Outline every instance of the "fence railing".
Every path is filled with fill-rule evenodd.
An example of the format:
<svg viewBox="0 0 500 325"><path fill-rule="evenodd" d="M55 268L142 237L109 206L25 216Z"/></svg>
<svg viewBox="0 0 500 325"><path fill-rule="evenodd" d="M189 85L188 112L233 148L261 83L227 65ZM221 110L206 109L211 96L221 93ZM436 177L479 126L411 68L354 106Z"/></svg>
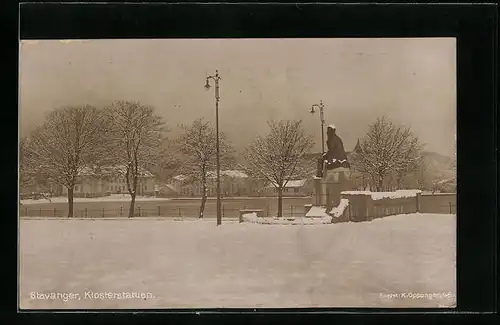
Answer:
<svg viewBox="0 0 500 325"><path fill-rule="evenodd" d="M199 207L190 206L166 207L162 206L143 208L140 205L135 207L133 217L137 218L144 217L183 218L199 218ZM87 218L91 219L98 218L125 218L129 217L129 206L123 206L119 208L75 208L73 211L73 218ZM38 208L26 206L22 206L19 211L20 217L43 217L64 218L68 217L68 208ZM304 205L284 205L282 212L283 217L295 217L304 216ZM239 219L239 210L250 208L260 208L262 207L242 206L237 208L233 207L230 208L222 205L221 209L222 217L228 219ZM267 206L263 208L265 216L277 216L277 207L271 206ZM212 218L216 218L216 210L212 208L206 208L203 217Z"/></svg>
<svg viewBox="0 0 500 325"><path fill-rule="evenodd" d="M456 214L456 204L453 202L449 202L445 203L437 204L432 204L428 206L425 205L421 206L420 212L425 213L443 213Z"/></svg>
<svg viewBox="0 0 500 325"><path fill-rule="evenodd" d="M164 207L160 206L153 208L144 208L137 206L134 212L134 218L147 217L151 217L181 219L191 219L199 217L199 208L182 206L174 207ZM129 218L129 206L123 206L115 209L97 208L74 208L73 218L87 218L91 219L102 218ZM39 208L24 206L19 209L20 217L68 218L68 208ZM237 208L233 207L229 208L223 205L221 210L223 219L238 219L240 209L258 208L263 210L263 215L267 217L277 216L277 206L256 207L250 206L244 206ZM447 202L439 205L434 205L431 208L420 210L424 213L445 213L456 214L456 204L453 202ZM282 217L300 217L304 216L304 205L283 205ZM207 208L204 212L204 218L216 218L216 211L212 208Z"/></svg>

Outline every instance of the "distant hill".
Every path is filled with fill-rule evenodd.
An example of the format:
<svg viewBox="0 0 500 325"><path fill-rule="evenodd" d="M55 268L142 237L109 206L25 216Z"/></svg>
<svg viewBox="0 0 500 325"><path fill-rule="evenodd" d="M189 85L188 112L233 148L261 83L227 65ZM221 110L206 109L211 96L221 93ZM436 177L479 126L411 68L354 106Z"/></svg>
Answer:
<svg viewBox="0 0 500 325"><path fill-rule="evenodd" d="M453 164L453 160L451 157L440 154L435 152L427 151L422 151L422 155L427 161L431 162L435 165L439 166L445 169L451 169Z"/></svg>
<svg viewBox="0 0 500 325"><path fill-rule="evenodd" d="M456 190L456 173L453 167L454 161L451 157L434 152L424 151L422 153L423 159L423 163L418 173L419 174L423 189L428 190L432 190L438 188L438 191L445 192L452 192Z"/></svg>

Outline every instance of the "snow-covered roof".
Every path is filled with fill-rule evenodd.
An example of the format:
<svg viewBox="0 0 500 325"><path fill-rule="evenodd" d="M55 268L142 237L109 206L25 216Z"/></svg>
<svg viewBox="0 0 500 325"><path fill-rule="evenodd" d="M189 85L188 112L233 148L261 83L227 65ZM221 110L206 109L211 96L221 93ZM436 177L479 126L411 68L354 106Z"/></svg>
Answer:
<svg viewBox="0 0 500 325"><path fill-rule="evenodd" d="M114 166L99 166L101 167L95 166L93 167L85 166L78 169L78 176L93 176L97 177L117 175L126 175L126 166L122 165L116 165ZM143 168L139 168L139 177L154 177L152 173Z"/></svg>
<svg viewBox="0 0 500 325"><path fill-rule="evenodd" d="M114 174L125 175L127 167L124 165L115 165L113 166L105 166L101 167L103 174L113 175ZM139 167L139 176L142 177L154 177L152 173L145 169L141 167Z"/></svg>
<svg viewBox="0 0 500 325"><path fill-rule="evenodd" d="M303 180L292 180L288 181L285 187L291 187L289 188L297 187L301 187L305 185L306 181L306 179L301 179Z"/></svg>
<svg viewBox="0 0 500 325"><path fill-rule="evenodd" d="M180 174L181 175L174 176L173 179L177 181L183 181L187 179L187 176Z"/></svg>
<svg viewBox="0 0 500 325"><path fill-rule="evenodd" d="M290 180L286 183L285 188L299 188L304 186L307 180L305 179L301 179L303 180ZM275 187L276 182L272 182L274 183L269 184L268 187Z"/></svg>
<svg viewBox="0 0 500 325"><path fill-rule="evenodd" d="M80 167L78 170L78 176L93 176L97 175L96 170L94 168L83 166L85 167Z"/></svg>
<svg viewBox="0 0 500 325"><path fill-rule="evenodd" d="M221 172L223 173L222 174L229 177L240 178L248 178L248 175L241 171L237 170L225 170Z"/></svg>
<svg viewBox="0 0 500 325"><path fill-rule="evenodd" d="M241 171L237 170L221 170L220 174L221 176L225 176L233 178L248 178L248 175L245 173ZM210 178L216 178L216 171L210 171L207 173L207 177Z"/></svg>

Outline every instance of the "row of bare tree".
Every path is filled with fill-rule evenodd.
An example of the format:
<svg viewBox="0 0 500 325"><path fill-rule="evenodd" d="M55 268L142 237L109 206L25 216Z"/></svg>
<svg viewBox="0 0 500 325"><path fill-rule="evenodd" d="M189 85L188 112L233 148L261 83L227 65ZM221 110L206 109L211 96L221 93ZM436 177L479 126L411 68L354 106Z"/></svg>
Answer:
<svg viewBox="0 0 500 325"><path fill-rule="evenodd" d="M29 137L21 140L20 157L20 185L33 181L33 176L62 185L68 189L68 217L73 216L73 193L75 185L80 181L80 176L85 169L93 171L104 165L111 164L118 166L123 166L127 189L131 196L130 215L133 214L136 196L137 185L139 174L144 165L161 161L162 153L161 148L163 128L164 124L160 117L154 114L153 108L134 102L117 101L104 109L99 109L91 106L67 107L55 110L48 114L43 124L35 129Z"/></svg>
<svg viewBox="0 0 500 325"><path fill-rule="evenodd" d="M397 125L385 117L381 117L369 126L368 132L356 148L351 156L351 163L353 167L362 177L362 182L364 186L369 186L372 190L381 191L387 188L386 184L395 181L396 189L401 189L403 180L405 176L416 171L423 163L421 154L423 145L407 126Z"/></svg>
<svg viewBox="0 0 500 325"><path fill-rule="evenodd" d="M20 185L25 186L38 180L56 183L67 188L68 198L68 218L73 215L73 192L75 185L80 183L83 170L91 170L99 172L101 166L110 165L117 165L125 167L120 171L125 178L128 192L131 197L129 212L129 218L134 215L137 184L141 170L156 167L156 169L171 168L187 177L185 181L199 184L203 188L199 216L203 217L207 195L207 181L210 175L215 169L216 153L216 132L209 122L199 118L190 125L181 125L182 133L178 138L170 140L165 137L166 128L163 120L155 113L153 108L136 102L118 101L108 107L100 109L91 106L71 107L57 109L48 114L43 124L28 137L20 140ZM309 174L313 163L304 158L313 144L311 136L306 134L302 127L301 121L269 121L269 135L259 136L244 152L247 164L238 166L253 177L263 180L276 187L278 195L279 215L282 215L282 192L288 181ZM235 165L235 150L222 131L219 136L221 168L229 168Z"/></svg>
<svg viewBox="0 0 500 325"><path fill-rule="evenodd" d="M268 121L269 133L264 136L257 136L251 144L241 153L245 159L246 164L237 164L238 168L246 172L251 179L260 180L265 184L270 184L276 188L278 204L278 215L282 216L282 203L283 191L289 180L306 177L311 174L314 164L306 157L313 144L312 137L304 131L301 121L281 120L281 121ZM176 139L170 143L170 164L177 167L173 168L188 178L184 181L198 184L201 188L201 203L198 217L202 218L207 198L207 181L210 173L214 173L216 161L216 132L209 122L199 119L188 125L182 125L183 133ZM236 164L235 150L222 131L219 135L221 169L233 168Z"/></svg>
<svg viewBox="0 0 500 325"><path fill-rule="evenodd" d="M43 124L20 142L20 186L42 180L59 184L68 189L68 217L73 216L73 190L84 170L93 170L98 173L101 166L111 165L123 167L120 176L125 177L127 190L131 197L129 212L129 218L134 215L136 192L141 171L152 168L158 170L169 169L186 176L185 181L198 184L202 190L199 218L203 217L207 196L207 181L215 171L216 153L216 132L208 121L197 119L189 125L181 125L181 135L174 139L167 139L165 124L161 117L155 114L154 108L137 102L118 101L106 108L96 108L91 106L71 107L57 109L48 114ZM300 120L268 121L269 131L266 135L258 135L242 153L246 163L236 165L253 179L260 180L277 188L278 217L282 215L282 203L283 191L289 180L313 176L316 163L309 153L313 145L312 136L306 133ZM398 126L383 116L371 124L367 133L350 157L352 167L372 190L382 191L388 179L395 180L399 189L404 177L420 168L422 163L421 150L423 146L408 127ZM219 135L221 169L228 169L236 166L235 157L236 151L222 131Z"/></svg>

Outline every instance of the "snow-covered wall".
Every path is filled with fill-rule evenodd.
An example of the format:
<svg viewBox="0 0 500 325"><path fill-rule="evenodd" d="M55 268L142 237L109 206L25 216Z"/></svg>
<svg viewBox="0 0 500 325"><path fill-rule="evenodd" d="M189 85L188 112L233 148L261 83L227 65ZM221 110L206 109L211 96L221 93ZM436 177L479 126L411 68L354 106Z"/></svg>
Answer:
<svg viewBox="0 0 500 325"><path fill-rule="evenodd" d="M366 195L370 196L374 200L388 199L405 198L416 197L417 195L422 193L422 191L417 189L413 189L411 190L400 190L393 192L381 192L359 191L344 191L340 193L342 194L355 195Z"/></svg>
<svg viewBox="0 0 500 325"><path fill-rule="evenodd" d="M356 221L364 221L396 214L416 213L419 209L419 202L421 194L421 190L399 190L401 191L389 192L350 191L345 191L341 192L342 199L347 199L350 205L349 214L349 220Z"/></svg>
<svg viewBox="0 0 500 325"><path fill-rule="evenodd" d="M456 193L437 193L433 194L422 194L419 201L420 205L420 213L435 213L456 214L457 197Z"/></svg>

